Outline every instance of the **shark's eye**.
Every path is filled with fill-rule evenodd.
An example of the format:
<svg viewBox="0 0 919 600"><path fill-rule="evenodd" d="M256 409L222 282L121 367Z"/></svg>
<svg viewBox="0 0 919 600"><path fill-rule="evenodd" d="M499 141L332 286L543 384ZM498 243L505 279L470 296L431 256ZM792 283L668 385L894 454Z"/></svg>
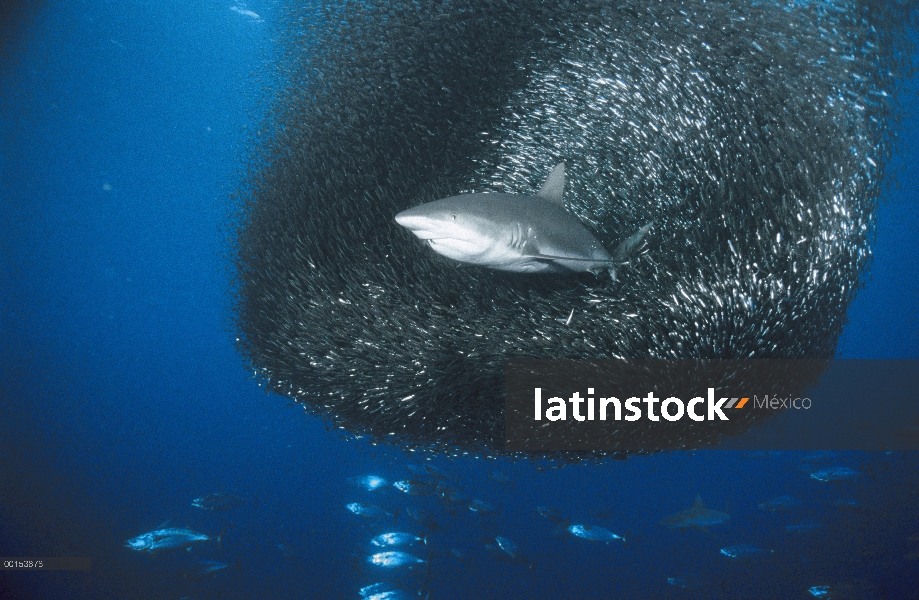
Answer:
<svg viewBox="0 0 919 600"><path fill-rule="evenodd" d="M450 214L452 222L457 220L457 215L455 214Z"/></svg>

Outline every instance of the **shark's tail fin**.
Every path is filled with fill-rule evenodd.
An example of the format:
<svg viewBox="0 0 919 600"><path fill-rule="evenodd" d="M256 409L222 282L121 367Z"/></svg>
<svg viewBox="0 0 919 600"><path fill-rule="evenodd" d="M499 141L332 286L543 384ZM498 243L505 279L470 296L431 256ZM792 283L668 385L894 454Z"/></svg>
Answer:
<svg viewBox="0 0 919 600"><path fill-rule="evenodd" d="M216 546L218 549L222 549L223 539L228 527L228 526L225 525L216 538Z"/></svg>

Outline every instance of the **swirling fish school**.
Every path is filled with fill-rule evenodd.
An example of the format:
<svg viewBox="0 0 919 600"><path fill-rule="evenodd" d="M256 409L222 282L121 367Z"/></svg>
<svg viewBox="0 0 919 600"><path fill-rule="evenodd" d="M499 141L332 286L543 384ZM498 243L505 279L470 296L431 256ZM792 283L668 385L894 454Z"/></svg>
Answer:
<svg viewBox="0 0 919 600"><path fill-rule="evenodd" d="M898 53L888 46L882 3L850 3L826 10L825 3L676 0L653 2L469 2L470 10L434 13L426 3L328 1L319 20L312 3L289 2L279 41L299 50L285 54L283 72L322 73L322 77L292 78L257 149L236 232L234 310L240 351L251 370L272 391L301 403L346 431L429 453L539 454L537 450L506 445L501 365L516 356L542 360L630 357L636 359L800 359L833 357L848 307L870 264L876 207L890 150L891 78ZM536 255L522 225L495 259L473 256L498 237L440 237L414 210L453 195L477 195L472 208L485 208L494 226L499 195L511 198L521 223L549 223L552 235L585 227L598 247L561 244L565 256L545 248L540 228ZM630 424L597 432L595 450L620 456L699 446L705 438L687 414L663 436ZM714 434L734 434L764 415L748 410L727 422L696 405ZM566 218L536 219L519 212L557 197L564 190ZM627 240L616 285L589 272L610 264L620 240ZM778 390L748 380L739 372L735 387L795 398L798 387ZM563 163L565 176L534 201L551 165ZM527 387L525 417L531 416L532 387ZM467 213L444 213L459 226ZM322 42L306 50L303 33ZM457 257L480 268L457 269Z"/></svg>

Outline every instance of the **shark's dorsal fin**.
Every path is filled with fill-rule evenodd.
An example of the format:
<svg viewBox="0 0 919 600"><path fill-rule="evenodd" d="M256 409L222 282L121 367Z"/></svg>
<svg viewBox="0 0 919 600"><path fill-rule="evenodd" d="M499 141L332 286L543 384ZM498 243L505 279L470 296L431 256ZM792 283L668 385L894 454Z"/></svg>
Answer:
<svg viewBox="0 0 919 600"><path fill-rule="evenodd" d="M697 495L693 507L696 508L704 508L704 504L701 498L701 495Z"/></svg>
<svg viewBox="0 0 919 600"><path fill-rule="evenodd" d="M564 163L559 163L552 171L537 194L537 196L554 203L564 206L563 195L565 180L565 167Z"/></svg>

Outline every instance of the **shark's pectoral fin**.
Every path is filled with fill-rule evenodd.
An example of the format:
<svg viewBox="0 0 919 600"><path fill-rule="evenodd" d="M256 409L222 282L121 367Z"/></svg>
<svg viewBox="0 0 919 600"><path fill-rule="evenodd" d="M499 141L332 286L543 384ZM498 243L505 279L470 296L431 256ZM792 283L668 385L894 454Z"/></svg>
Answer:
<svg viewBox="0 0 919 600"><path fill-rule="evenodd" d="M558 263L558 257L548 256L537 253L528 253L524 255L531 264L539 265L539 269L533 269L534 272L549 273L567 273L571 271L563 265Z"/></svg>
<svg viewBox="0 0 919 600"><path fill-rule="evenodd" d="M609 262L585 257L548 255L533 251L525 254L531 261L543 263L552 267L552 272L564 273L579 272L590 272L598 276L603 270L609 270L615 281L616 265ZM570 263L592 263L594 266L588 269L581 269L570 266Z"/></svg>
<svg viewBox="0 0 919 600"><path fill-rule="evenodd" d="M557 263L555 259L549 258L534 257L534 261L542 264L548 267L547 269L543 269L543 272L556 273L567 273L571 271L564 266Z"/></svg>

